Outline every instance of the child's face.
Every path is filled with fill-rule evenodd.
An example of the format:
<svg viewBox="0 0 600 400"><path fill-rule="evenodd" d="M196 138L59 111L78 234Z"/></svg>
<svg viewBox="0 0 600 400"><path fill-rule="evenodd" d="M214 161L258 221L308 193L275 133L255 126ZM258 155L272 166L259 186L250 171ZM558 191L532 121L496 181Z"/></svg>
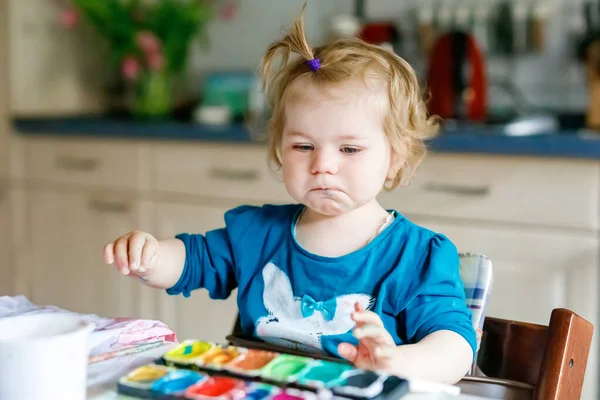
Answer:
<svg viewBox="0 0 600 400"><path fill-rule="evenodd" d="M373 89L367 90L361 82L355 82L322 90L313 85L303 86L300 98L287 102L285 110L286 121L283 132L281 154L283 178L287 190L295 200L324 215L339 215L363 206L374 200L382 188L389 174L395 169L390 163L397 164L397 156L393 156L383 126L382 93ZM297 93L299 88L289 88Z"/></svg>

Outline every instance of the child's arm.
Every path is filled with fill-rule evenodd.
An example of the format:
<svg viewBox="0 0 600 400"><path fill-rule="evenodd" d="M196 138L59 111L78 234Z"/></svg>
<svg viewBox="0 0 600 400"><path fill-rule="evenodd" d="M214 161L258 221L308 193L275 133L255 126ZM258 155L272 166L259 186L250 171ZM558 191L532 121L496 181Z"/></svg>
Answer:
<svg viewBox="0 0 600 400"><path fill-rule="evenodd" d="M357 303L356 310L352 317L356 324L354 335L359 341L358 347L348 343L339 344L338 351L341 356L348 359L360 368L385 371L391 374L407 378L415 378L451 384L457 383L468 372L473 356L472 346L460 335L450 330L439 330L428 335L415 344L396 346L393 339L384 326L379 316L373 312L363 310Z"/></svg>
<svg viewBox="0 0 600 400"><path fill-rule="evenodd" d="M389 349L390 365L389 371L402 376L431 380L450 384L454 384L463 378L470 368L473 358L473 352L470 345L461 335L449 330L441 330L432 333L425 337L418 343L395 347Z"/></svg>
<svg viewBox="0 0 600 400"><path fill-rule="evenodd" d="M185 264L186 252L183 242L178 239L170 239L159 241L149 234L144 232L134 231L124 235L109 243L104 248L104 259L107 264L111 264L123 274L141 279L146 285L157 288L166 289L175 285L180 277Z"/></svg>

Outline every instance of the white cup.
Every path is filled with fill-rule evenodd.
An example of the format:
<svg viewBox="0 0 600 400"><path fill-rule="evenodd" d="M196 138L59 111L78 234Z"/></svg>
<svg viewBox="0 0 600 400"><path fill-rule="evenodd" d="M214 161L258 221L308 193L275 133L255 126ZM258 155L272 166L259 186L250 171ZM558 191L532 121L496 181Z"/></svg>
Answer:
<svg viewBox="0 0 600 400"><path fill-rule="evenodd" d="M33 314L12 317L0 318L0 400L24 399L31 400L45 399L82 400L87 397L87 372L89 352L88 344L90 335L94 328L94 324L84 321L80 316L72 314Z"/></svg>

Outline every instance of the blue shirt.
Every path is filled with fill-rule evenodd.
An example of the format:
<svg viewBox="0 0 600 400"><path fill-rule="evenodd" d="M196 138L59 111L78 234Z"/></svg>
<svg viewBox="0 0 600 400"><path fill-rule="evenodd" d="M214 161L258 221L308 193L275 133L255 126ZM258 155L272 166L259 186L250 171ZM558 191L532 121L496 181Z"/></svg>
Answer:
<svg viewBox="0 0 600 400"><path fill-rule="evenodd" d="M302 209L302 205L266 205L261 207L241 206L225 213L225 227L202 234L181 234L176 236L185 243L186 257L184 269L178 282L166 293L188 296L192 290L205 287L212 299L226 299L237 286L237 301L242 328L245 334L276 344L307 351L322 351L338 357L337 346L340 342L359 343L352 335L354 324L350 317L356 302L379 315L397 345L415 343L434 331L449 330L462 335L471 346L475 354L476 340L470 312L466 305L463 285L459 275L459 259L457 250L448 238L412 223L397 212L394 221L363 248L340 257L325 257L308 252L297 243L293 233L296 220Z"/></svg>

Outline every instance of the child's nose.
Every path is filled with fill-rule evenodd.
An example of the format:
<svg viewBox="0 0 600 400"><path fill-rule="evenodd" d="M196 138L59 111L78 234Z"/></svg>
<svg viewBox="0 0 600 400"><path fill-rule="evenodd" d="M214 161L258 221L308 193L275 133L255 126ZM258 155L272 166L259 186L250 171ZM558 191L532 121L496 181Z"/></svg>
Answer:
<svg viewBox="0 0 600 400"><path fill-rule="evenodd" d="M313 153L311 168L311 172L314 174L336 174L338 171L338 164L337 160L336 155L331 153L324 150L314 150Z"/></svg>

